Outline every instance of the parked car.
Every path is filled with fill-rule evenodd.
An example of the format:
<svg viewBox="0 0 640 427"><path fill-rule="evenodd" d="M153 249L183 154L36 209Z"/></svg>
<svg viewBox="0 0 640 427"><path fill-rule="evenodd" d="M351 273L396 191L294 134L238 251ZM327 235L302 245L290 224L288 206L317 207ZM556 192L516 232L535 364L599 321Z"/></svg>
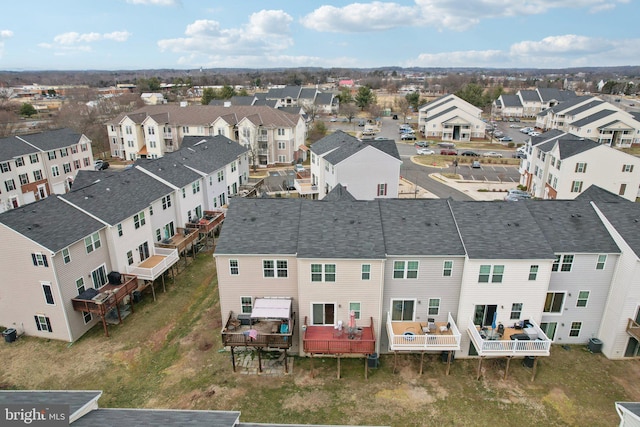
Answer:
<svg viewBox="0 0 640 427"><path fill-rule="evenodd" d="M454 143L446 142L442 142L438 143L438 146L442 148L448 148L452 149L455 148L455 144Z"/></svg>
<svg viewBox="0 0 640 427"><path fill-rule="evenodd" d="M475 157L479 157L479 154L473 151L465 151L461 153L461 156Z"/></svg>
<svg viewBox="0 0 640 427"><path fill-rule="evenodd" d="M534 131L530 132L527 134L530 136L536 137L534 136L539 136L540 134L540 132Z"/></svg>
<svg viewBox="0 0 640 427"><path fill-rule="evenodd" d="M529 194L525 191L517 189L512 189L508 190L507 194L504 198L505 201L517 201L525 199L531 199L531 195Z"/></svg>
<svg viewBox="0 0 640 427"><path fill-rule="evenodd" d="M304 166L302 164L298 163L296 165L295 163L294 170L296 172L304 172L305 170Z"/></svg>
<svg viewBox="0 0 640 427"><path fill-rule="evenodd" d="M517 124L512 124L508 127L513 128L520 128L521 126Z"/></svg>
<svg viewBox="0 0 640 427"><path fill-rule="evenodd" d="M286 191L295 190L294 182L293 178L289 178L284 180L283 179L282 188Z"/></svg>
<svg viewBox="0 0 640 427"><path fill-rule="evenodd" d="M472 162L471 167L472 168L481 168L481 164L480 161L476 160Z"/></svg>
<svg viewBox="0 0 640 427"><path fill-rule="evenodd" d="M424 141L417 141L415 144L416 147L419 148L421 147L424 148L429 146L428 142Z"/></svg>
<svg viewBox="0 0 640 427"><path fill-rule="evenodd" d="M483 157L502 158L502 154L494 151L490 151L488 152L481 153Z"/></svg>
<svg viewBox="0 0 640 427"><path fill-rule="evenodd" d="M513 158L522 159L526 158L526 153L520 152L516 152L513 154Z"/></svg>
<svg viewBox="0 0 640 427"><path fill-rule="evenodd" d="M456 150L450 149L444 149L440 151L440 155L454 155L454 156L458 154Z"/></svg>
<svg viewBox="0 0 640 427"><path fill-rule="evenodd" d="M499 137L499 141L504 142L509 142L514 140L510 137L508 136L504 136L500 138Z"/></svg>
<svg viewBox="0 0 640 427"><path fill-rule="evenodd" d="M100 159L96 159L98 160L95 160L94 165L95 170L105 170L109 168L109 163Z"/></svg>
<svg viewBox="0 0 640 427"><path fill-rule="evenodd" d="M418 149L417 150L417 154L420 155L434 155L435 153L435 151L431 149L427 148L420 148Z"/></svg>
<svg viewBox="0 0 640 427"><path fill-rule="evenodd" d="M336 122L339 120L335 117L331 117L330 122Z"/></svg>
<svg viewBox="0 0 640 427"><path fill-rule="evenodd" d="M526 153L527 150L526 145L522 145L520 146L515 150L518 152Z"/></svg>
<svg viewBox="0 0 640 427"><path fill-rule="evenodd" d="M525 127L520 129L520 132L527 134L530 132L532 132L534 129L530 127Z"/></svg>
<svg viewBox="0 0 640 427"><path fill-rule="evenodd" d="M405 133L401 135L400 139L403 140L416 140L416 137L414 133Z"/></svg>
<svg viewBox="0 0 640 427"><path fill-rule="evenodd" d="M395 113L392 117L393 120L398 120L398 115L396 114Z"/></svg>
<svg viewBox="0 0 640 427"><path fill-rule="evenodd" d="M364 120L360 120L358 123L359 128L360 127L364 127L366 123Z"/></svg>

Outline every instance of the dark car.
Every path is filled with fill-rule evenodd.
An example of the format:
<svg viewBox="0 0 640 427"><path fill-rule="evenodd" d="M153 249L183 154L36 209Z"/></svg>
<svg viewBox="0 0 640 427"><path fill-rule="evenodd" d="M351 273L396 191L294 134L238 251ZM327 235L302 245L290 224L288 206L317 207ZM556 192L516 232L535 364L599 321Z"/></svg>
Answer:
<svg viewBox="0 0 640 427"><path fill-rule="evenodd" d="M416 138L415 134L411 133L403 133L400 139L403 140L416 140Z"/></svg>
<svg viewBox="0 0 640 427"><path fill-rule="evenodd" d="M461 153L461 156L475 157L479 157L479 154L473 151L465 151Z"/></svg>
<svg viewBox="0 0 640 427"><path fill-rule="evenodd" d="M521 159L525 159L526 157L526 153L521 152L517 152L513 154L513 158Z"/></svg>
<svg viewBox="0 0 640 427"><path fill-rule="evenodd" d="M456 156L458 154L456 150L450 149L444 149L440 151L440 155L452 155Z"/></svg>
<svg viewBox="0 0 640 427"><path fill-rule="evenodd" d="M293 179L284 179L282 185L283 189L287 191L294 190L295 190L294 181Z"/></svg>
<svg viewBox="0 0 640 427"><path fill-rule="evenodd" d="M105 170L109 168L109 163L100 159L96 159L98 160L95 160L94 165L95 170Z"/></svg>

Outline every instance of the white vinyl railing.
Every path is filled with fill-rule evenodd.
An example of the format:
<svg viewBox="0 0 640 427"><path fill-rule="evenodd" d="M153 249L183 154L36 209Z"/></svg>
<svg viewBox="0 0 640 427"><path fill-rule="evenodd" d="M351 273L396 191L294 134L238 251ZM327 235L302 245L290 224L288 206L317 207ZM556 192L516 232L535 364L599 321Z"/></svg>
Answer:
<svg viewBox="0 0 640 427"><path fill-rule="evenodd" d="M127 273L137 275L139 279L148 280L154 280L158 277L179 260L178 249L172 249L154 247L152 255L163 257L156 264L148 268L137 266L127 266Z"/></svg>
<svg viewBox="0 0 640 427"><path fill-rule="evenodd" d="M461 334L456 325L450 313L448 315L449 330L450 334L424 334L420 333L411 335L399 334L394 333L393 327L393 323L403 323L401 322L392 322L391 317L391 313L388 313L386 326L391 351L456 351L460 350L460 346Z"/></svg>
<svg viewBox="0 0 640 427"><path fill-rule="evenodd" d="M471 317L467 331L473 343L477 350L479 356L548 356L550 353L551 341L534 321L529 320L529 322L537 333L537 339L532 340L502 339L492 340L483 338Z"/></svg>

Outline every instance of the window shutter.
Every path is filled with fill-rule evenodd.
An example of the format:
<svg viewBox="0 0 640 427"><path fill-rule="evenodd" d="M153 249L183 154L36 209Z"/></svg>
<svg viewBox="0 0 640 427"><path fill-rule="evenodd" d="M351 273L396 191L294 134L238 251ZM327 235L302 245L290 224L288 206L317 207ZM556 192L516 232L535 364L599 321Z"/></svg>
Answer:
<svg viewBox="0 0 640 427"><path fill-rule="evenodd" d="M36 255L35 253L30 254L32 255L33 265L37 267L38 265Z"/></svg>
<svg viewBox="0 0 640 427"><path fill-rule="evenodd" d="M43 254L42 256L44 265L46 267L48 267L48 263L46 255Z"/></svg>
<svg viewBox="0 0 640 427"><path fill-rule="evenodd" d="M586 173L587 169L587 163L584 163L583 173Z"/></svg>
<svg viewBox="0 0 640 427"><path fill-rule="evenodd" d="M41 328L38 318L38 316L34 316L35 322L38 330L41 330Z"/></svg>
<svg viewBox="0 0 640 427"><path fill-rule="evenodd" d="M51 326L50 319L47 317L45 317L46 322L47 326L49 332L53 332Z"/></svg>

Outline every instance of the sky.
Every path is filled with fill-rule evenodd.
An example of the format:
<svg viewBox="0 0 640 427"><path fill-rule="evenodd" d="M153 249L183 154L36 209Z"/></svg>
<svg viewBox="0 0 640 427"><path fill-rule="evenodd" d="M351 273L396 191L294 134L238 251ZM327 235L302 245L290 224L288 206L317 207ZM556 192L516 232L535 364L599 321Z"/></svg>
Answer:
<svg viewBox="0 0 640 427"><path fill-rule="evenodd" d="M4 0L0 20L0 70L121 70L158 69L322 67L371 68L390 66L414 67L547 68L640 65L640 0L407 0L385 1L237 0Z"/></svg>

